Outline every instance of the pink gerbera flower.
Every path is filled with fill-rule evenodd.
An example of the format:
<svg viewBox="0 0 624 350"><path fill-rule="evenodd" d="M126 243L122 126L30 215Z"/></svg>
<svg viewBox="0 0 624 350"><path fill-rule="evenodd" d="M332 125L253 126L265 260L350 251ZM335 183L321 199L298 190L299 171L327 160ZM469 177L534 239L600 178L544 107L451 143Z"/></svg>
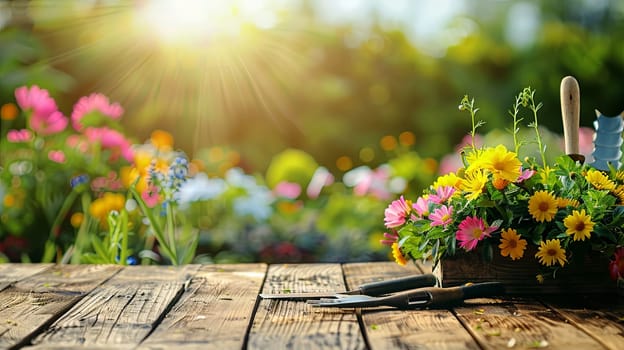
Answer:
<svg viewBox="0 0 624 350"><path fill-rule="evenodd" d="M407 218L410 213L412 209L412 205L411 201L405 200L402 195L398 200L393 201L385 210L385 214L384 221L386 227L391 228L397 227L402 225L406 222Z"/></svg>
<svg viewBox="0 0 624 350"><path fill-rule="evenodd" d="M613 280L617 280L619 278L624 278L624 247L619 247L615 252L613 260L609 264L609 269L610 275Z"/></svg>
<svg viewBox="0 0 624 350"><path fill-rule="evenodd" d="M452 186L441 186L436 189L436 194L433 194L429 196L429 201L434 202L432 203L440 204L444 203L454 194L455 190Z"/></svg>
<svg viewBox="0 0 624 350"><path fill-rule="evenodd" d="M122 107L117 103L110 103L107 97L98 93L94 93L90 95L80 98L78 102L74 106L73 112L71 118L73 127L78 131L82 131L84 127L81 122L81 119L86 115L93 112L97 112L112 119L119 119L122 115L124 111Z"/></svg>
<svg viewBox="0 0 624 350"><path fill-rule="evenodd" d="M104 127L100 128L93 128L91 127L86 129L84 133L87 139L91 142L96 142L101 144L103 149L108 149L112 151L111 160L115 160L120 155L124 157L127 161L132 162L134 158L134 153L131 147L131 143L125 138L125 136L116 130Z"/></svg>
<svg viewBox="0 0 624 350"><path fill-rule="evenodd" d="M68 124L68 119L59 111L55 111L49 114L43 114L37 113L33 114L30 120L30 125L31 129L39 134L44 135L49 135L58 133L64 130Z"/></svg>
<svg viewBox="0 0 624 350"><path fill-rule="evenodd" d="M27 129L21 129L19 130L9 130L7 134L7 140L12 143L19 143L31 141L33 136L31 131Z"/></svg>
<svg viewBox="0 0 624 350"><path fill-rule="evenodd" d="M413 208L420 218L426 217L430 214L429 211L429 204L430 202L422 197L419 197L416 202L417 203L413 204Z"/></svg>
<svg viewBox="0 0 624 350"><path fill-rule="evenodd" d="M38 115L49 115L57 110L57 106L55 100L49 96L48 91L40 88L36 85L28 88L26 86L20 87L15 90L16 103L25 111L32 111Z"/></svg>
<svg viewBox="0 0 624 350"><path fill-rule="evenodd" d="M464 248L467 252L473 250L482 239L490 236L491 233L498 229L498 226L487 226L483 219L475 217L466 217L459 225L458 231L456 233L457 240L460 241L460 247Z"/></svg>
<svg viewBox="0 0 624 350"><path fill-rule="evenodd" d="M444 226L445 229L452 221L453 206L446 206L444 205L438 208L437 208L429 215L429 219L432 221L430 225L433 226Z"/></svg>
<svg viewBox="0 0 624 350"><path fill-rule="evenodd" d="M521 183L531 178L536 172L536 171L529 169L522 170L521 168L521 174L516 181L516 182Z"/></svg>
<svg viewBox="0 0 624 350"><path fill-rule="evenodd" d="M62 164L63 163L65 163L66 159L66 157L63 151L59 150L52 150L48 152L48 157L51 161Z"/></svg>

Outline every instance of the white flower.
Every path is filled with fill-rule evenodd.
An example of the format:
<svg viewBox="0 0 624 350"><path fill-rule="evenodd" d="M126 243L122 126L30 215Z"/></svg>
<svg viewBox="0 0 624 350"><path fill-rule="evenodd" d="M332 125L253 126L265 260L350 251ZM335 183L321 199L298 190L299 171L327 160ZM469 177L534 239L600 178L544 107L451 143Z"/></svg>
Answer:
<svg viewBox="0 0 624 350"><path fill-rule="evenodd" d="M217 178L211 179L204 173L199 173L194 177L189 179L182 184L177 195L178 196L178 200L181 206L186 206L193 202L209 200L216 198L225 192L227 188L227 184L223 179Z"/></svg>

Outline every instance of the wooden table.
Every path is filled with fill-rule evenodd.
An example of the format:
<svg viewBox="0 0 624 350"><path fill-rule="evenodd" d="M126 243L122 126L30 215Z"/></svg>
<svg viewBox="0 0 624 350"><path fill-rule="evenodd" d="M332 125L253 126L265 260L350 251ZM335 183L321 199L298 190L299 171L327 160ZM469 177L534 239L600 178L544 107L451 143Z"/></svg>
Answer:
<svg viewBox="0 0 624 350"><path fill-rule="evenodd" d="M105 265L68 265L8 264L0 265L0 348L57 349L87 348L92 349L330 349L394 349L398 348L439 349L517 349L544 347L551 349L624 349L624 300L615 296L597 298L577 297L479 299L451 309L402 311L388 308L366 309L338 309L314 308L302 301L260 300L257 293L320 291L333 291L368 282L424 272L425 268L419 265L399 266L390 262L373 263L275 265L255 264L211 265L190 265L178 268L162 266L124 267Z"/></svg>

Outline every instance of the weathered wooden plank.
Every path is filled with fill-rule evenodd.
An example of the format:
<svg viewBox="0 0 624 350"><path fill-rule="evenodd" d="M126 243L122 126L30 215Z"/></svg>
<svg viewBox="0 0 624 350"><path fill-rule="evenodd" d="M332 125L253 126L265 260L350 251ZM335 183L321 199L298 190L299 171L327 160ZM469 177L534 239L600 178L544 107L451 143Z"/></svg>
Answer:
<svg viewBox="0 0 624 350"><path fill-rule="evenodd" d="M55 265L16 283L0 293L0 348L7 348L26 343L44 327L52 322L84 296L98 285L119 271L118 267L110 265Z"/></svg>
<svg viewBox="0 0 624 350"><path fill-rule="evenodd" d="M503 304L473 306L469 305L455 308L456 315L484 349L525 348L548 347L548 349L605 349L601 344L557 313L538 302L527 299L520 299Z"/></svg>
<svg viewBox="0 0 624 350"><path fill-rule="evenodd" d="M594 295L589 297L573 297L563 298L559 297L555 298L551 297L543 301L547 305L567 319L569 322L587 333L607 348L615 350L624 349L624 298L619 298L612 295Z"/></svg>
<svg viewBox="0 0 624 350"><path fill-rule="evenodd" d="M62 347L68 349L74 347L112 347L121 348L134 347L150 333L157 322L164 316L163 314L181 294L185 284L200 266L189 265L184 267L144 266L129 266L85 297L33 341L34 348Z"/></svg>
<svg viewBox="0 0 624 350"><path fill-rule="evenodd" d="M385 308L377 308L375 309L362 309L361 313L362 323L371 349L434 349L479 349L478 345L450 310L396 310ZM423 270L420 265L410 264L403 267L393 262L367 263L347 264L343 266L348 286L352 288L360 284L385 279L396 278L416 274L421 274Z"/></svg>
<svg viewBox="0 0 624 350"><path fill-rule="evenodd" d="M32 264L10 263L5 264L0 264L0 291L5 289L14 283L20 280L24 279L40 272L44 270L53 266L52 264Z"/></svg>
<svg viewBox="0 0 624 350"><path fill-rule="evenodd" d="M150 336L142 343L139 349L218 349L222 350L231 349L241 349L247 332L258 294L265 276L267 268L267 264L240 264L236 265L205 265L196 273L180 300L167 315L162 322Z"/></svg>
<svg viewBox="0 0 624 350"><path fill-rule="evenodd" d="M366 348L365 340L361 332L356 315L351 311L332 309L313 308L304 301L274 300L260 300L250 331L247 344L247 349L362 349ZM263 289L263 293L341 291L345 289L341 266L337 264L301 264L297 265L270 265Z"/></svg>

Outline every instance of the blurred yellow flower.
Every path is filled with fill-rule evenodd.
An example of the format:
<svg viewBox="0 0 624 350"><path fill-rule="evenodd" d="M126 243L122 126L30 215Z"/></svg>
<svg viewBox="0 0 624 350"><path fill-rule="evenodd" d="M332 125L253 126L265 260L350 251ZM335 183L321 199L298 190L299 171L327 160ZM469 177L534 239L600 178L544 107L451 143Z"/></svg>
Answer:
<svg viewBox="0 0 624 350"><path fill-rule="evenodd" d="M106 192L102 197L98 198L91 203L89 210L90 214L99 221L102 226L106 226L107 222L107 217L110 212L114 210L120 211L124 208L125 204L125 196L118 193Z"/></svg>
<svg viewBox="0 0 624 350"><path fill-rule="evenodd" d="M72 215L70 219L70 224L71 222L72 227L77 228L81 225L84 219L84 214L80 212L77 212Z"/></svg>
<svg viewBox="0 0 624 350"><path fill-rule="evenodd" d="M172 135L166 131L160 130L154 130L151 134L150 141L156 148L162 151L168 151L172 149L174 143L174 139Z"/></svg>

